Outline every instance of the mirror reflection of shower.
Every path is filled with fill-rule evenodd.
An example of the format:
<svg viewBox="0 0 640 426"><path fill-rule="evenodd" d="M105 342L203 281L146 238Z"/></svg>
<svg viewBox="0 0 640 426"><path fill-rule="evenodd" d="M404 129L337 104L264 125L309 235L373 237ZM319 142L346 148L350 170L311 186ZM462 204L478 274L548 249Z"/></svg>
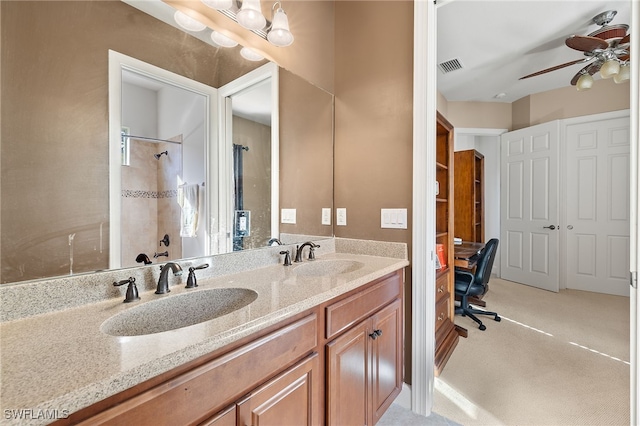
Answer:
<svg viewBox="0 0 640 426"><path fill-rule="evenodd" d="M160 256L154 256L153 261L160 263L201 254L204 243L204 232L195 232L191 238L181 238L183 210L179 199L182 185L187 182L198 182L202 184L205 180L205 167L201 160L204 156L205 101L203 96L128 70L122 69L122 120L123 130L121 180L121 267L136 266L139 253L158 253L159 241L168 241L167 236L171 238L171 246L164 249Z"/></svg>

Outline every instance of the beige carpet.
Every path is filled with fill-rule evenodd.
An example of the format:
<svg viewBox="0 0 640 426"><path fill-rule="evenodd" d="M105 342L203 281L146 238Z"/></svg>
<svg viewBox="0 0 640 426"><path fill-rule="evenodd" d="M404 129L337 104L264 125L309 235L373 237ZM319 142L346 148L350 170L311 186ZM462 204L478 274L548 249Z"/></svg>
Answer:
<svg viewBox="0 0 640 426"><path fill-rule="evenodd" d="M485 297L487 309L497 311L503 319L497 323L490 317L480 317L487 327L486 331L480 331L472 320L466 317L456 316L455 323L469 330L469 338L462 338L441 375L436 380L433 412L465 425L629 425L629 298L571 290L554 293L498 279L492 278L489 292Z"/></svg>

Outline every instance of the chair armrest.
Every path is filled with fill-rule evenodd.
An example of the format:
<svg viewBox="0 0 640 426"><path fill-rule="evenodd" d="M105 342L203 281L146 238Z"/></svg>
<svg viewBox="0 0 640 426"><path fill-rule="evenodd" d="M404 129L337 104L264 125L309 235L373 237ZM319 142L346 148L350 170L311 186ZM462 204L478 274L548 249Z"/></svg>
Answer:
<svg viewBox="0 0 640 426"><path fill-rule="evenodd" d="M471 287L471 285L474 281L475 278L473 274L469 272L465 271L457 270L458 269L454 270L455 274L454 278L456 282L461 282L465 284L466 284L467 288L466 289L465 294L468 294Z"/></svg>

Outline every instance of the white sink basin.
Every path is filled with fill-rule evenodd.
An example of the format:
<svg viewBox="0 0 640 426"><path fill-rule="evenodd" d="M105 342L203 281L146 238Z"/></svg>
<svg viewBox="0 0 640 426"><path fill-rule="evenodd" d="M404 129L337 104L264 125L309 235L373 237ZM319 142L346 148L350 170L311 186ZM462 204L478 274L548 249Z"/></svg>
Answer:
<svg viewBox="0 0 640 426"><path fill-rule="evenodd" d="M100 328L103 333L114 336L135 336L151 334L177 329L197 324L217 318L235 311L244 307L256 300L258 295L254 290L239 288L218 288L214 289L195 291L148 302L117 314L103 322Z"/></svg>
<svg viewBox="0 0 640 426"><path fill-rule="evenodd" d="M300 276L312 276L316 277L329 276L334 276L351 272L358 270L365 265L361 262L344 259L329 259L327 260L322 260L308 261L294 267L293 273Z"/></svg>

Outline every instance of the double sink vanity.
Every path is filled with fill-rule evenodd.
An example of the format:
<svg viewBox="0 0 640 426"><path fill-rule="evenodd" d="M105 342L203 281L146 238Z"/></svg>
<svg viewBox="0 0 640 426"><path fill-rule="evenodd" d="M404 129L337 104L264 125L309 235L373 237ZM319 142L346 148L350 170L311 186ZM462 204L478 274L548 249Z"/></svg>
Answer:
<svg viewBox="0 0 640 426"><path fill-rule="evenodd" d="M8 424L174 424L269 424L274 418L277 424L375 424L400 391L402 382L403 308L404 267L408 266L406 244L332 238L323 241L315 259L284 266L279 252L293 247L281 246L255 251L228 254L206 259L212 267L198 271L198 288L185 289L186 278L169 275L169 294L154 294L159 272L158 265L1 287L2 302L0 340L2 355L2 422ZM138 285L140 300L123 304L126 286L113 287L112 283L126 278L123 274L131 274ZM180 262L183 270L203 262L200 258L191 265L189 260Z"/></svg>

